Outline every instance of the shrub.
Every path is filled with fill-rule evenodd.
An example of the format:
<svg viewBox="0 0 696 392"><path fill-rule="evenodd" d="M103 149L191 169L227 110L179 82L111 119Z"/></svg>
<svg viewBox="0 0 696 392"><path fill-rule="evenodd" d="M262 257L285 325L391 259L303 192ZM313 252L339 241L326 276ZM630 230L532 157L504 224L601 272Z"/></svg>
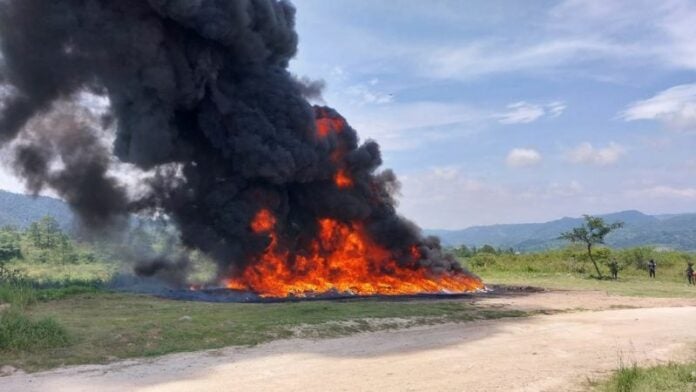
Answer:
<svg viewBox="0 0 696 392"><path fill-rule="evenodd" d="M497 259L495 255L488 253L478 253L472 257L468 259L469 264L473 267L480 268L487 268L491 267L496 264Z"/></svg>
<svg viewBox="0 0 696 392"><path fill-rule="evenodd" d="M66 330L54 320L50 318L46 318L36 321L32 320L14 308L0 312L0 351L30 350L37 349L59 347L67 345L70 339Z"/></svg>
<svg viewBox="0 0 696 392"><path fill-rule="evenodd" d="M0 303L6 303L15 306L24 307L37 301L37 291L30 284L22 283L6 283L0 282Z"/></svg>
<svg viewBox="0 0 696 392"><path fill-rule="evenodd" d="M631 392L633 389L639 376L639 370L635 364L629 367L622 366L617 372L615 376L615 384L617 392Z"/></svg>
<svg viewBox="0 0 696 392"><path fill-rule="evenodd" d="M0 262L0 303L7 303L16 306L22 307L30 304L36 301L36 291L24 275L17 271L9 268L7 266L4 262Z"/></svg>

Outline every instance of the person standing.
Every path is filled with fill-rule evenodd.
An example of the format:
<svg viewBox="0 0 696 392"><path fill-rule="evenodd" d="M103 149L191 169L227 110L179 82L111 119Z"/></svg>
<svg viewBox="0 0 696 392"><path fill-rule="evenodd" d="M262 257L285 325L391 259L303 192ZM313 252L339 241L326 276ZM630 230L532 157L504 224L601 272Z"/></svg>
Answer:
<svg viewBox="0 0 696 392"><path fill-rule="evenodd" d="M618 275L619 267L617 262L616 259L613 259L609 264L610 271L614 280L616 280L618 279Z"/></svg>
<svg viewBox="0 0 696 392"><path fill-rule="evenodd" d="M649 277L651 278L655 278L656 274L656 264L654 260L655 259L650 259L650 260L648 263Z"/></svg>
<svg viewBox="0 0 696 392"><path fill-rule="evenodd" d="M686 268L686 273L688 281L688 284L692 285L696 285L696 278L694 275L693 263L688 263L687 270Z"/></svg>

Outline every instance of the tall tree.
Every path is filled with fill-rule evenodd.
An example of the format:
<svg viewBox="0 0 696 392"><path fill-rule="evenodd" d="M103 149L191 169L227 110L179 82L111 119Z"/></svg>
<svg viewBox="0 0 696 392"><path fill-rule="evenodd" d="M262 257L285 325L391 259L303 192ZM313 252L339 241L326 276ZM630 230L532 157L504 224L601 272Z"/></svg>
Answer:
<svg viewBox="0 0 696 392"><path fill-rule="evenodd" d="M583 243L586 247L588 256L595 268L598 278L602 278L602 274L592 253L593 246L597 244L604 244L604 240L607 234L624 226L624 222L615 222L607 225L602 218L588 215L584 215L585 222L579 227L574 228L568 232L561 233L559 239L567 240L573 243Z"/></svg>
<svg viewBox="0 0 696 392"><path fill-rule="evenodd" d="M0 262L6 261L10 260L14 258L20 258L21 256L20 237L19 233L16 229L7 227L9 228L0 228Z"/></svg>

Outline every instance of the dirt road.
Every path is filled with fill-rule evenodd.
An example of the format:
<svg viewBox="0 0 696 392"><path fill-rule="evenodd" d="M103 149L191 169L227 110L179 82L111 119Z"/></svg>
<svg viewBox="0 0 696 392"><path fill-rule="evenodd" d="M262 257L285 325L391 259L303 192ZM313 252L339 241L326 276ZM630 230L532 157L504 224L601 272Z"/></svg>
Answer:
<svg viewBox="0 0 696 392"><path fill-rule="evenodd" d="M284 340L252 348L234 348L198 353L177 354L155 359L126 361L102 366L80 366L31 375L18 374L0 379L0 390L5 392L52 391L275 391L381 391L550 391L584 389L587 377L598 377L617 367L620 359L628 363L648 364L669 360L685 360L691 354L696 340L696 306L609 310L560 314L520 319L508 319L459 324L449 324L363 334L327 340Z"/></svg>

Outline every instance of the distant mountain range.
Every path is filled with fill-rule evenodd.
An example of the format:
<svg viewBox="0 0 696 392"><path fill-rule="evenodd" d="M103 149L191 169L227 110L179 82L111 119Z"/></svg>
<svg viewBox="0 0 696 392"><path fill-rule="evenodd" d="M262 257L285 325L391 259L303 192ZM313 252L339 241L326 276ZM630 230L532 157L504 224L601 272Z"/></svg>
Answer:
<svg viewBox="0 0 696 392"><path fill-rule="evenodd" d="M486 226L476 226L460 230L425 230L425 234L438 235L446 246L466 245L479 247L488 244L495 247L510 248L521 251L531 251L562 247L566 242L557 239L559 234L581 224L583 218L564 218L544 223L514 224L502 224ZM647 215L634 210L601 215L607 222L621 221L625 223L625 227L607 236L608 245L619 247L641 246L645 245L683 250L696 250L696 213L660 215ZM68 206L61 200L48 197L36 197L0 191L0 226L12 225L23 228L47 215L53 216L65 230L72 228L74 217Z"/></svg>
<svg viewBox="0 0 696 392"><path fill-rule="evenodd" d="M35 197L19 194L12 193L0 190L0 226L5 226L9 225L23 228L47 215L53 216L58 222L62 228L67 229L72 228L73 219L73 215L66 203L58 199L43 196Z"/></svg>
<svg viewBox="0 0 696 392"><path fill-rule="evenodd" d="M557 239L560 233L577 226L583 222L583 218L564 218L544 223L516 224L502 224L486 226L476 226L460 230L424 230L428 234L439 236L444 244L450 246L466 245L479 247L488 244L495 247L510 248L521 251L533 251L561 247L567 242ZM696 250L696 213L660 215L649 215L633 210L601 215L608 222L621 221L626 224L623 228L607 236L607 244L614 247L651 246L683 250Z"/></svg>

